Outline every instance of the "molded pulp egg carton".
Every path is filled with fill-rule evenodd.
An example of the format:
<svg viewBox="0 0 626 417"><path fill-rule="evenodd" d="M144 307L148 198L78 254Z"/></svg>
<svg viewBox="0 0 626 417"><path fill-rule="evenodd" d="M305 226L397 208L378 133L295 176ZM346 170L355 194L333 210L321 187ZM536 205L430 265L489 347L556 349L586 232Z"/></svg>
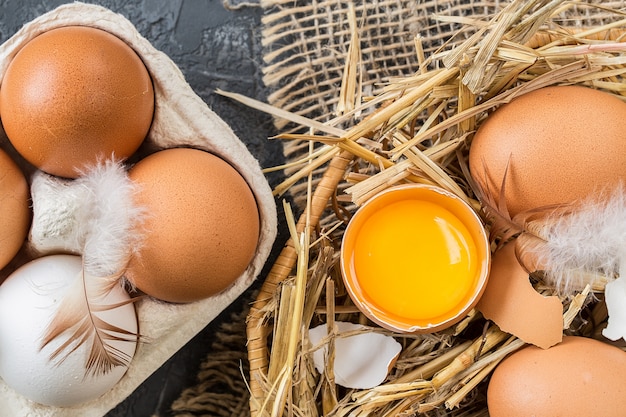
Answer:
<svg viewBox="0 0 626 417"><path fill-rule="evenodd" d="M257 161L225 122L219 118L189 86L179 69L168 56L153 47L126 18L100 6L71 2L30 21L0 47L0 77L4 74L11 60L23 45L39 34L61 26L80 25L103 29L117 36L133 48L143 60L152 78L155 94L155 111L153 123L147 138L150 146L157 149L179 146L190 146L210 151L231 163L247 181L256 198L260 213L261 231L256 254L246 271L225 291L208 299L188 304L172 304L148 298L137 301L136 306L140 333L143 337L138 344L136 353L126 374L116 386L101 397L75 407L60 408L37 405L18 394L0 380L0 408L2 415L39 417L48 416L102 416L131 394L139 385L249 287L265 264L276 236L277 220L275 203L271 189Z"/></svg>

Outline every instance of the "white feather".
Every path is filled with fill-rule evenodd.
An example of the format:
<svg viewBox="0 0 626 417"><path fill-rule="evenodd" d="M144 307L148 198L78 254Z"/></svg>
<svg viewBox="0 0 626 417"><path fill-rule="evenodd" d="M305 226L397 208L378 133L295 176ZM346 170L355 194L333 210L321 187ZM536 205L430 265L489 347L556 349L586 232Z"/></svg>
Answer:
<svg viewBox="0 0 626 417"><path fill-rule="evenodd" d="M144 208L135 205L134 201L137 185L129 179L122 164L111 160L107 160L92 167L76 180L75 186L88 190L88 199L77 214L77 222L82 229L83 243L82 253L85 271L94 276L108 276L117 274L124 269L129 259L130 254L136 250L141 241L141 237L138 233L139 226L145 214Z"/></svg>
<svg viewBox="0 0 626 417"><path fill-rule="evenodd" d="M136 251L142 240L142 235L138 232L145 216L145 210L133 203L137 185L129 179L123 165L112 159L97 163L87 169L76 180L67 180L54 177L41 172L35 174L32 181L33 221L29 238L32 249L40 254L59 252L70 252L82 255L85 271L91 276L106 277L120 274L125 268L131 254Z"/></svg>
<svg viewBox="0 0 626 417"><path fill-rule="evenodd" d="M614 189L598 193L582 201L571 214L563 215L555 214L544 220L540 235L546 242L536 254L540 264L546 266L546 279L562 292L567 293L573 290L580 290L599 274L611 280L619 276L619 269L626 252L626 189L621 185Z"/></svg>

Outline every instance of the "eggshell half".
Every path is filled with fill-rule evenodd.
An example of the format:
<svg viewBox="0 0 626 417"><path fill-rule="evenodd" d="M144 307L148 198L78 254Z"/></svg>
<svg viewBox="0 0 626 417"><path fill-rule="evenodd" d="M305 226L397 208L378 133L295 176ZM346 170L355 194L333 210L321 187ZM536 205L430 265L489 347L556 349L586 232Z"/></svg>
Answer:
<svg viewBox="0 0 626 417"><path fill-rule="evenodd" d="M472 141L469 157L471 175L479 185L493 196L499 196L506 169L505 192L506 206L512 216L527 210L549 205L574 202L606 187L612 189L626 178L626 104L616 97L604 92L583 86L552 86L533 91L515 98L509 103L499 108L481 124Z"/></svg>
<svg viewBox="0 0 626 417"><path fill-rule="evenodd" d="M126 372L127 366L114 366L110 372L95 376L85 370L90 345L89 341L81 345L64 359L50 360L51 353L68 339L68 333L63 334L44 348L40 349L42 337L67 292L74 283L82 267L81 257L73 255L52 255L29 262L10 275L0 287L0 375L6 384L32 401L46 405L63 406L72 406L100 396L112 388ZM137 334L137 320L133 304L126 304L121 307L96 313L98 317L113 325ZM112 304L128 301L130 296L118 285L101 302ZM114 341L113 345L132 358L136 347L136 341Z"/></svg>
<svg viewBox="0 0 626 417"><path fill-rule="evenodd" d="M520 417L537 416L554 417L558 416L577 417L599 416L606 417L623 417L626 409L626 383L623 378L626 373L626 353L618 348L593 339L573 336L567 336L560 344L544 350L533 346L526 347L507 358L495 369L488 386L488 408L490 417Z"/></svg>

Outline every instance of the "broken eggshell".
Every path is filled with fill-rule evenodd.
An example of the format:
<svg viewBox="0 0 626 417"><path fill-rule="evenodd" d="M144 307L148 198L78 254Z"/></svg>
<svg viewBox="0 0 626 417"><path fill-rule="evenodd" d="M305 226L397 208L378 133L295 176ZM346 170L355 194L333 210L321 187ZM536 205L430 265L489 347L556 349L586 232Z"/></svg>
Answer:
<svg viewBox="0 0 626 417"><path fill-rule="evenodd" d="M621 338L626 339L626 305L623 304L626 297L626 277L624 274L626 270L622 265L620 277L606 284L605 289L605 300L608 312L608 326L602 330L602 335L610 340L615 341Z"/></svg>
<svg viewBox="0 0 626 417"><path fill-rule="evenodd" d="M334 341L335 347L334 365L333 369L336 383L346 388L363 389L370 389L382 383L386 378L401 350L401 345L393 337L371 331L368 331L368 327L348 322L335 322L337 330ZM309 338L314 350L313 359L317 371L323 374L326 366L326 359L328 352L329 334L326 323L309 330Z"/></svg>
<svg viewBox="0 0 626 417"><path fill-rule="evenodd" d="M347 291L355 305L371 320L382 327L394 332L409 333L430 333L450 327L465 318L478 301L487 283L490 259L490 248L483 223L471 206L458 196L439 187L422 184L404 184L385 189L364 203L350 220L341 243L340 263L342 276Z"/></svg>
<svg viewBox="0 0 626 417"><path fill-rule="evenodd" d="M557 296L543 296L534 289L530 282L528 273L519 263L516 256L514 243L508 243L493 255L490 276L486 289L477 305L477 309L488 319L493 321L504 331L515 335L525 342L546 349L562 341L563 330L562 304Z"/></svg>

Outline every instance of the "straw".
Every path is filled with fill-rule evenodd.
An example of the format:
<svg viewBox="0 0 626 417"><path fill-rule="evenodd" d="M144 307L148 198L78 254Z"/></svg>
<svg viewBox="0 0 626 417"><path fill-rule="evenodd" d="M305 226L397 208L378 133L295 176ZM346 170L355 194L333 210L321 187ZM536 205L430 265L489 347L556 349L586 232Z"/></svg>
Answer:
<svg viewBox="0 0 626 417"><path fill-rule="evenodd" d="M375 93L366 93L363 56L369 45L363 40L365 4L347 3L342 9L345 17L341 35L347 39L337 105L318 120L289 110L277 96L271 105L231 93L220 93L272 115L290 129L272 140L283 140L291 160L284 168L290 175L276 188L275 195L291 194L303 213L296 219L290 208L285 210L291 236L270 270L247 319L249 363L252 417L270 415L385 416L435 413L443 407L451 415L476 417L486 415L483 390L491 372L505 357L526 345L486 320L475 310L454 328L432 334L395 334L379 329L400 341L404 349L386 382L371 390L351 390L334 385L333 322L343 320L373 325L364 318L347 297L338 265L338 249L346 223L357 208L373 195L396 184L418 182L439 185L480 209L468 175L465 161L474 131L491 111L522 94L550 85L582 84L623 96L622 76L626 72L625 43L621 42L624 15L607 7L564 1L517 0L485 19L448 16L440 20L456 23L465 40L446 43L436 50L423 48L424 36L413 37L415 71L388 78ZM593 336L607 316L601 302L601 283L569 299L563 299L565 332ZM306 329L318 323L328 324L329 346L326 369L321 376L313 367ZM573 29L556 22L564 15L577 13L577 7L613 18L596 27ZM279 22L292 12L303 12L303 20L312 6L303 6L301 10L293 7L266 18L268 22ZM267 42L277 42L287 26L276 25ZM548 294L555 292L538 280L535 288Z"/></svg>

